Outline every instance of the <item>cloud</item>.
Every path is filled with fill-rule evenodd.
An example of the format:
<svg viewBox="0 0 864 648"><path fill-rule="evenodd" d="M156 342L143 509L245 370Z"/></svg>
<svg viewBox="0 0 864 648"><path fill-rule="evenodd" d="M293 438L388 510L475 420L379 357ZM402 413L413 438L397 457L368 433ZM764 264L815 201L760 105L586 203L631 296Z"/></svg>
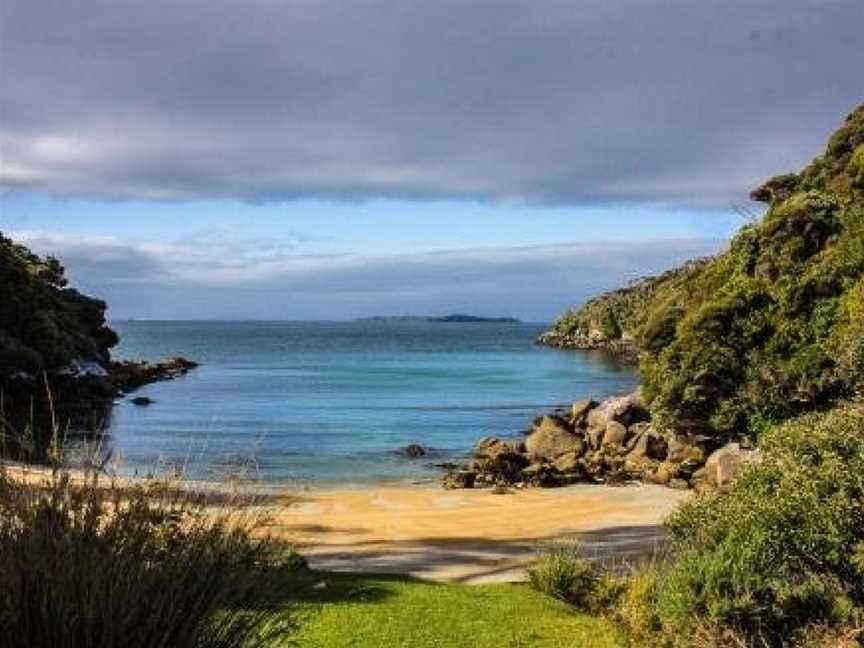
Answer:
<svg viewBox="0 0 864 648"><path fill-rule="evenodd" d="M458 250L379 256L363 255L257 254L255 241L222 240L163 244L129 242L111 237L93 237L19 231L12 236L42 254L53 254L62 259L75 286L106 299L115 318L215 319L340 319L379 314L438 314L461 312L483 315L508 315L536 321L549 321L566 307L639 276L660 271L693 257L711 254L721 246L720 241L699 239L634 242L581 242L556 245Z"/></svg>
<svg viewBox="0 0 864 648"><path fill-rule="evenodd" d="M4 0L0 17L2 187L63 195L156 199L236 198L260 201L312 196L346 200L374 196L437 197L570 203L632 201L715 206L745 199L747 190L766 176L798 167L819 151L826 136L861 97L863 3L859 0L641 0L637 2L598 0L353 1L189 0L47 2Z"/></svg>

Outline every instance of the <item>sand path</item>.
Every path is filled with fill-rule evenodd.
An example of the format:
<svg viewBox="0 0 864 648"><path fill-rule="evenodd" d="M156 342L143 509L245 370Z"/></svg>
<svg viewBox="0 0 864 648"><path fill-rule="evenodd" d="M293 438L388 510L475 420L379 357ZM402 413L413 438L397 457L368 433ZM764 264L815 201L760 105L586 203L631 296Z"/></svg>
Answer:
<svg viewBox="0 0 864 648"><path fill-rule="evenodd" d="M272 510L271 531L295 544L317 569L328 570L410 574L421 578L468 583L521 580L525 569L542 546L579 540L586 554L605 560L629 561L653 552L662 542L661 521L689 494L657 486L637 485L618 487L576 485L565 488L514 490L507 494L495 494L488 490L444 491L439 487L394 486L309 491L276 498Z"/></svg>

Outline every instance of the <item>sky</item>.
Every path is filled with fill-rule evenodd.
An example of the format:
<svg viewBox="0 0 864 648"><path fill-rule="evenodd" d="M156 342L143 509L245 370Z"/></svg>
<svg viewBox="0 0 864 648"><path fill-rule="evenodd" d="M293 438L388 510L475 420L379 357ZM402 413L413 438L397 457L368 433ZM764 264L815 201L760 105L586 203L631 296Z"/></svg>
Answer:
<svg viewBox="0 0 864 648"><path fill-rule="evenodd" d="M1 0L0 5L0 231L62 261L76 287L107 299L113 318L343 319L376 314L438 314L464 312L546 321L596 293L718 250L758 207L748 201L749 190L771 175L800 168L820 151L826 138L864 97L861 0L399 0L184 0L80 0Z"/></svg>

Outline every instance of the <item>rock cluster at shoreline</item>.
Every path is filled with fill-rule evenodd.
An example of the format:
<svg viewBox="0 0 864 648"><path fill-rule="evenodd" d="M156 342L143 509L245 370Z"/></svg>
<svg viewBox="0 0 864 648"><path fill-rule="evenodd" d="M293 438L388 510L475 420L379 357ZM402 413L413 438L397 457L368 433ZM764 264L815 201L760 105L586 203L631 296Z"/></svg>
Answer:
<svg viewBox="0 0 864 648"><path fill-rule="evenodd" d="M156 362L136 361L111 362L108 368L108 375L115 391L128 392L150 383L172 379L186 375L191 370L199 366L197 363L186 358L177 356L164 358Z"/></svg>
<svg viewBox="0 0 864 648"><path fill-rule="evenodd" d="M601 350L609 352L617 356L623 361L633 363L637 361L639 351L634 340L629 337L609 338L595 332L578 331L566 334L554 329L541 334L536 341L538 345L556 348L580 350Z"/></svg>
<svg viewBox="0 0 864 648"><path fill-rule="evenodd" d="M758 458L758 453L736 443L717 448L709 437L671 432L661 433L652 427L650 416L638 390L632 394L609 398L600 403L590 400L581 400L573 404L569 412L560 410L538 418L524 439L481 438L476 444L470 461L446 474L442 481L444 488L467 488L500 486L529 487L550 487L581 483L621 484L630 481L642 481L683 489L722 488L730 483L743 465Z"/></svg>

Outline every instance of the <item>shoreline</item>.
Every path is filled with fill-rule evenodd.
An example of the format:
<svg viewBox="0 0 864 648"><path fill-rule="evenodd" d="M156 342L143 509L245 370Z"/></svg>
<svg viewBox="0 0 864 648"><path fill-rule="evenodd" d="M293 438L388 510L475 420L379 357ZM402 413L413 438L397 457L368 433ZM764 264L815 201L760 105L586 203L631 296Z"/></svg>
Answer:
<svg viewBox="0 0 864 648"><path fill-rule="evenodd" d="M656 485L634 484L614 487L597 484L577 484L556 488L509 489L503 494L487 489L447 491L434 482L402 482L395 484L362 484L295 488L290 485L241 488L267 497L251 507L263 516L265 532L292 545L305 556L312 568L324 571L401 574L436 581L472 584L521 581L527 569L542 548L578 541L585 554L613 566L649 558L663 545L662 520L691 494ZM33 484L51 473L49 468L5 462L1 466L9 473ZM226 492L230 485L211 482L178 482L179 486ZM141 483L147 480L117 477L119 484ZM81 471L71 471L73 480L82 478Z"/></svg>
<svg viewBox="0 0 864 648"><path fill-rule="evenodd" d="M314 568L326 571L405 574L430 580L467 583L508 582L524 580L526 567L535 559L539 548L578 542L588 556L616 565L651 557L663 542L662 520L691 495L656 485L638 484L617 487L589 484L576 484L552 489L513 489L502 495L488 489L450 491L420 486L320 489L276 495L268 510L268 531L296 546Z"/></svg>

